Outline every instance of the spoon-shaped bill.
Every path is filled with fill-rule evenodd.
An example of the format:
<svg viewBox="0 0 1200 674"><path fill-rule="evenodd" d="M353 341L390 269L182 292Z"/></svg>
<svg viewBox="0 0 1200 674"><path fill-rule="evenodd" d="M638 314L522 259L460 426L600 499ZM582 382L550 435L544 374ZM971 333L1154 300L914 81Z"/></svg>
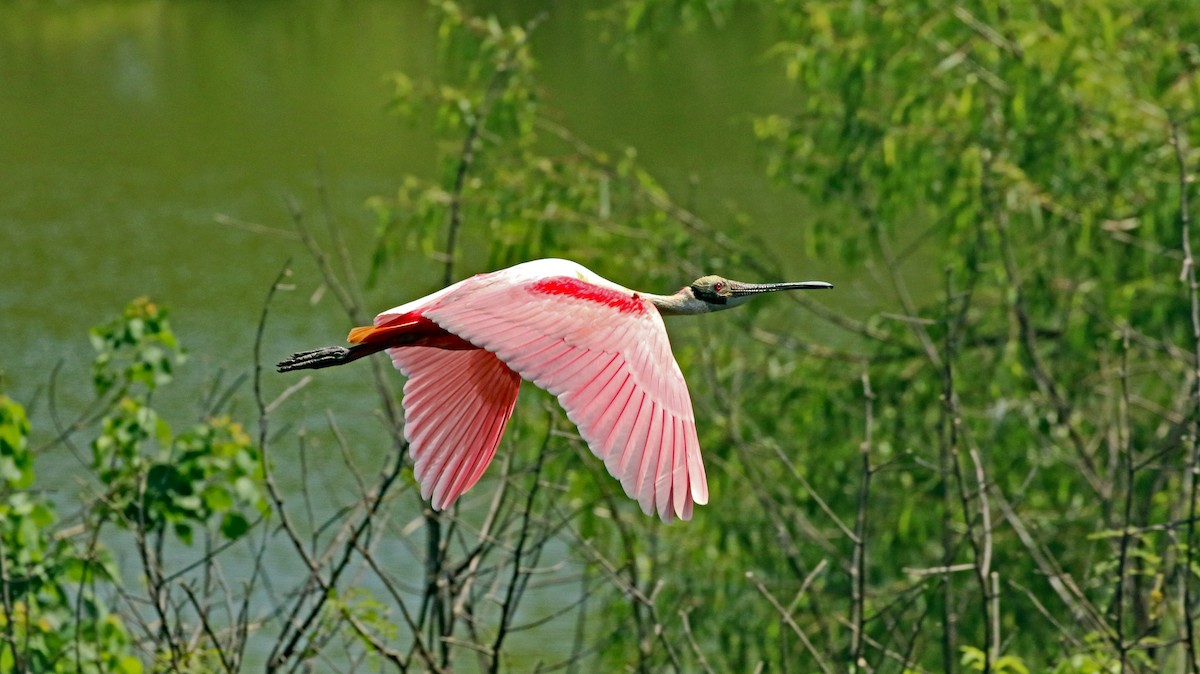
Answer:
<svg viewBox="0 0 1200 674"><path fill-rule="evenodd" d="M750 295L785 290L807 290L832 289L833 285L829 283L820 281L784 282L780 283L746 283L730 281L730 290L734 296Z"/></svg>

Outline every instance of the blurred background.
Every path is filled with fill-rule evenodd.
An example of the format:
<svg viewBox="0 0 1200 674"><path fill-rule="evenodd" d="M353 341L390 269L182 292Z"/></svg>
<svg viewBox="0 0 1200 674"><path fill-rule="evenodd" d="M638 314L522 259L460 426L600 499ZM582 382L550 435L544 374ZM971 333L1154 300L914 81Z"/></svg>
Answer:
<svg viewBox="0 0 1200 674"><path fill-rule="evenodd" d="M1189 237L1199 130L1200 13L1183 0L918 3L647 0L487 3L304 0L290 3L84 2L0 3L0 283L4 594L2 671L1079 671L1195 671L1195 542L1199 332ZM275 375L271 364L294 351L341 342L348 327L468 275L546 256L570 258L628 287L666 294L707 272L749 281L829 280L833 293L763 300L740 312L667 323L692 394L714 498L691 522L664 525L641 514L587 450L551 397L527 385L495 466L452 513L432 514L412 486L397 408L403 379L378 362L301 376Z"/></svg>

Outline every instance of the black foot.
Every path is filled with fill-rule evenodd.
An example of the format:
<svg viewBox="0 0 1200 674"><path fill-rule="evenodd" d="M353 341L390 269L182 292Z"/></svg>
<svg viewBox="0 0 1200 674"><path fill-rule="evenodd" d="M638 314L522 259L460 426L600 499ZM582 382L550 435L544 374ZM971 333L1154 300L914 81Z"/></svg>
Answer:
<svg viewBox="0 0 1200 674"><path fill-rule="evenodd" d="M276 367L278 372L285 372L303 369L315 369L339 365L355 359L351 357L351 349L340 346L330 346L323 348L297 353L277 363Z"/></svg>

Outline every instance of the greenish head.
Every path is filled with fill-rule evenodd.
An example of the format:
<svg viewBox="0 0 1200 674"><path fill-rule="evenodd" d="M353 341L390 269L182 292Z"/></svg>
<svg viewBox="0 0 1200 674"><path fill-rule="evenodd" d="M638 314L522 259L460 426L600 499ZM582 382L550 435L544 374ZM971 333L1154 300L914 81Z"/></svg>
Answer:
<svg viewBox="0 0 1200 674"><path fill-rule="evenodd" d="M697 279L688 287L695 298L710 305L710 312L736 306L755 296L772 292L788 290L832 289L833 285L820 281L789 282L777 283L745 283L713 275L709 275Z"/></svg>

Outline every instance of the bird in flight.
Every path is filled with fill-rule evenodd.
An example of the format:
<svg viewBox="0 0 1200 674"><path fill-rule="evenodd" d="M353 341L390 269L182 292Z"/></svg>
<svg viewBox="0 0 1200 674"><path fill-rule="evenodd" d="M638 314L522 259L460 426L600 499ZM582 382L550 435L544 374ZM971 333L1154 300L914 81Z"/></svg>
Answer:
<svg viewBox="0 0 1200 674"><path fill-rule="evenodd" d="M372 326L356 327L347 335L351 347L333 346L297 353L277 364L278 372L338 366L384 350L407 379L403 390L404 428L422 495L437 511L448 507L479 480L492 459L514 408L522 377L555 395L591 450L647 515L656 510L661 520L690 519L694 505L708 502L708 488L686 382L671 352L662 316L706 313L735 307L757 295L780 290L829 289L832 285L819 281L755 284L706 275L669 296L634 291L607 280L571 260L541 259L469 278L427 296L380 313Z"/></svg>

